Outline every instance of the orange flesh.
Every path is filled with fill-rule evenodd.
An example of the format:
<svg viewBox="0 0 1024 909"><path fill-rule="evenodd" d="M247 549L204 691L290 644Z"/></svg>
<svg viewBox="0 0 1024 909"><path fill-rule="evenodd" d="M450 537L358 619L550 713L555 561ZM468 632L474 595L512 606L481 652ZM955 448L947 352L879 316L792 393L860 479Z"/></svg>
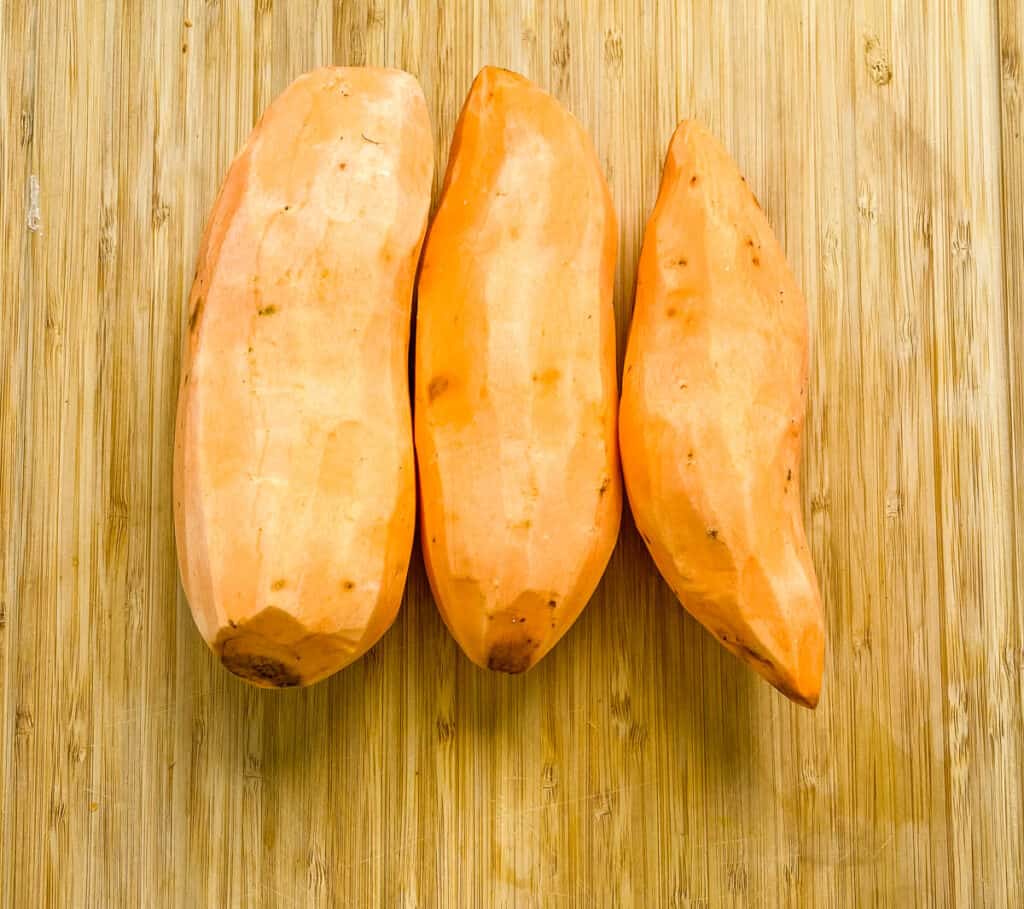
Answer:
<svg viewBox="0 0 1024 909"><path fill-rule="evenodd" d="M629 501L639 529L659 569L685 607L727 647L793 700L812 708L819 700L824 658L824 631L820 597L802 521L799 486L800 442L805 410L808 333L805 301L763 212L726 150L700 124L684 122L672 138L658 200L645 232L625 367L620 420L620 446Z"/></svg>
<svg viewBox="0 0 1024 909"><path fill-rule="evenodd" d="M443 618L467 655L480 666L513 673L532 667L570 627L595 589L615 543L622 507L616 440L616 384L612 292L617 226L607 185L588 136L576 120L551 97L519 75L487 67L476 78L456 127L442 201L427 241L419 285L416 356L416 443L420 482L423 551L432 588Z"/></svg>
<svg viewBox="0 0 1024 909"><path fill-rule="evenodd" d="M177 417L175 459L175 521L182 580L199 630L229 670L258 685L276 687L316 682L356 659L380 637L396 616L404 586L415 523L415 488L407 366L412 286L429 207L433 145L425 102L415 78L395 70L327 67L298 78L268 109L226 177L204 237L190 302L188 341Z"/></svg>

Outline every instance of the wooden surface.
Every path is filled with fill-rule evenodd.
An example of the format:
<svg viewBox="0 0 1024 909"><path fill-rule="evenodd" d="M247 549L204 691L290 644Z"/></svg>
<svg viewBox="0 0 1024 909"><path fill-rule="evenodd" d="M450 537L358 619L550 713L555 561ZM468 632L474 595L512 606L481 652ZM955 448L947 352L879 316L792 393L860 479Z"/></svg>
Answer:
<svg viewBox="0 0 1024 909"><path fill-rule="evenodd" d="M0 300L0 568L0 906L863 906L1020 906L1024 859L1024 605L1024 6L1011 0L884 2L492 2L170 0L0 0ZM703 117L731 148L774 223L809 300L813 338L803 497L831 634L825 693L816 714L792 706L721 649L672 601L628 519L606 577L580 622L536 669L519 679L481 673L460 654L433 607L417 553L398 623L363 661L311 690L271 693L251 689L218 667L195 629L177 581L171 518L172 421L186 298L203 221L228 163L266 103L299 72L326 62L399 65L420 76L433 116L440 179L456 114L473 75L484 62L516 68L551 90L590 128L612 186L621 224L616 303L621 357L643 224L655 198L666 141L679 117Z"/></svg>

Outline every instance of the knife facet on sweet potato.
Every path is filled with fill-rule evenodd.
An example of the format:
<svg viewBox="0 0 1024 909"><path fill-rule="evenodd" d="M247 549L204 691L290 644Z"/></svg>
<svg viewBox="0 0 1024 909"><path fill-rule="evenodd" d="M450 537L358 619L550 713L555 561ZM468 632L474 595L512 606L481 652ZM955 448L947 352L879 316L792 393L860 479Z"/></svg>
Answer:
<svg viewBox="0 0 1024 909"><path fill-rule="evenodd" d="M519 75L486 67L474 82L455 130L441 205L428 235L419 284L415 378L415 432L421 496L421 535L428 576L442 616L465 653L482 667L516 674L531 667L559 640L583 609L601 577L616 540L622 508L616 437L617 392L612 288L616 248L616 221L608 188L590 140L583 128L556 100Z"/></svg>
<svg viewBox="0 0 1024 909"><path fill-rule="evenodd" d="M413 281L429 208L433 165L432 140L425 100L414 77L396 70L326 67L298 78L271 105L231 167L211 214L189 303L188 338L177 416L174 475L176 536L183 585L200 632L228 669L259 686L307 685L333 673L363 654L393 622L402 596L415 527L415 488L407 362Z"/></svg>
<svg viewBox="0 0 1024 909"><path fill-rule="evenodd" d="M808 332L805 301L764 214L728 152L701 125L685 121L671 140L658 200L645 232L626 359L620 415L620 446L627 492L636 523L659 569L685 607L727 647L793 700L812 708L818 701L823 670L824 632L820 596L803 525L799 487L800 444L806 401Z"/></svg>

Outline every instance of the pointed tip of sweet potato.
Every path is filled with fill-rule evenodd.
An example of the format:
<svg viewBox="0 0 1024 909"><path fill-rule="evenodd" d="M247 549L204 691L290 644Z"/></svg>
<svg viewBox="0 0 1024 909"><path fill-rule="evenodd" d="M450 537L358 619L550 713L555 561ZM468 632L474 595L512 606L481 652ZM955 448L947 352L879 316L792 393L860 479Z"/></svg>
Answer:
<svg viewBox="0 0 1024 909"><path fill-rule="evenodd" d="M728 647L793 702L813 710L819 701L823 676L824 654L824 631L818 624L812 624L804 629L789 652L766 655L769 647L749 645L743 642L727 643Z"/></svg>

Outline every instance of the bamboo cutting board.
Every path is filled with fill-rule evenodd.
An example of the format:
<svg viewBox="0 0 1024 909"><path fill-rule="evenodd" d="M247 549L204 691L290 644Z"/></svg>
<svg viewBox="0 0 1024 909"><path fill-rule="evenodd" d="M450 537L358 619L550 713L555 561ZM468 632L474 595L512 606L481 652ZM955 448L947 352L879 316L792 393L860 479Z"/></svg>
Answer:
<svg viewBox="0 0 1024 909"><path fill-rule="evenodd" d="M1009 0L826 3L807 0L426 3L410 0L0 1L0 296L0 540L0 906L414 907L1019 906L1024 898L1024 603L1024 6ZM309 691L257 692L220 669L195 630L177 580L171 517L172 428L185 303L203 222L229 161L270 99L301 71L326 63L399 65L419 76L433 113L439 184L456 115L474 74L485 62L520 70L560 97L593 134L621 219L616 298L621 361L643 224L654 202L666 143L678 118L702 117L730 147L773 222L808 298L813 338L803 504L825 599L830 640L825 691L816 714L792 706L723 650L673 602L628 518L605 579L579 623L533 672L515 678L479 672L460 654L434 609L417 553L398 623L363 661Z"/></svg>

